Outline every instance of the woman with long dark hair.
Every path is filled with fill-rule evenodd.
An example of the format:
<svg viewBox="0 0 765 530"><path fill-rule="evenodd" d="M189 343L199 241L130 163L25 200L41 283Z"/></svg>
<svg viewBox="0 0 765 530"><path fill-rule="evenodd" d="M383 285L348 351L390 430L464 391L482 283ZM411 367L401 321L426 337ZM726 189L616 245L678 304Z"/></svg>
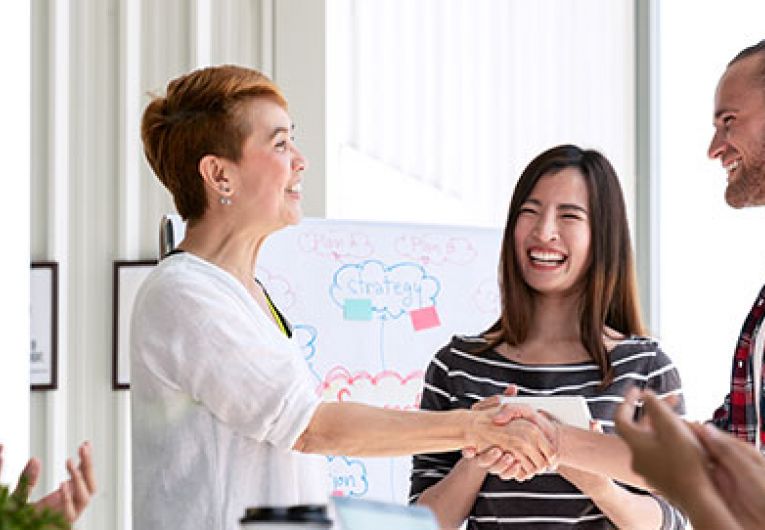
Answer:
<svg viewBox="0 0 765 530"><path fill-rule="evenodd" d="M505 389L529 396L584 395L592 415L605 435L559 426L559 467L539 474L522 456L493 449L474 458L465 458L458 452L414 456L411 498L434 509L443 528L459 527L467 518L469 529L523 528L646 529L682 527L684 523L679 513L658 496L616 483L609 472L629 465L628 453L613 433L613 414L631 385L650 389L662 396L677 396L677 411L683 411L679 374L654 339L646 337L640 314L634 264L623 197L615 170L601 153L565 144L539 154L522 173L513 195L505 228L499 270L502 314L488 330L474 337L454 337L451 343L437 353L426 374L421 408L431 410L489 407Z"/></svg>

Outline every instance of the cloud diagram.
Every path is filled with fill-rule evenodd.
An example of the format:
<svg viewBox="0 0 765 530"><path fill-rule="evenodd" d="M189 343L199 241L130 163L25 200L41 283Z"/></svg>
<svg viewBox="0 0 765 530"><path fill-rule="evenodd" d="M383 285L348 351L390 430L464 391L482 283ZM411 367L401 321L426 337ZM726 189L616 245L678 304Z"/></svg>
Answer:
<svg viewBox="0 0 765 530"><path fill-rule="evenodd" d="M272 273L267 269L259 266L256 272L256 276L263 285L276 306L280 311L284 312L290 309L295 304L296 296L289 282L283 277Z"/></svg>
<svg viewBox="0 0 765 530"><path fill-rule="evenodd" d="M480 312L495 315L499 315L501 304L496 280L483 279L479 284L472 294L472 301Z"/></svg>
<svg viewBox="0 0 765 530"><path fill-rule="evenodd" d="M327 401L344 401L365 403L386 408L393 408L401 410L414 410L418 408L420 402L424 372L420 370L404 375L391 370L386 370L374 375L364 371L353 374L345 367L339 366L332 369L325 377L321 387L321 397Z"/></svg>
<svg viewBox="0 0 765 530"><path fill-rule="evenodd" d="M297 340L305 360L309 361L313 359L316 353L316 348L317 330L314 326L303 324L296 324L293 328L293 332L296 340Z"/></svg>
<svg viewBox="0 0 765 530"><path fill-rule="evenodd" d="M301 249L306 252L318 254L320 256L330 258L336 261L340 261L348 259L361 259L366 258L372 255L374 248L368 238L365 234L338 231L332 231L328 232L313 232L305 233L300 235L298 244Z"/></svg>
<svg viewBox="0 0 765 530"><path fill-rule="evenodd" d="M401 255L425 265L443 265L448 263L455 265L465 265L473 261L478 254L473 244L468 239L460 237L450 237L443 235L428 234L430 235L406 235L398 237L395 242L395 249Z"/></svg>
<svg viewBox="0 0 765 530"><path fill-rule="evenodd" d="M350 459L343 456L334 457L329 455L327 458L329 466L330 477L332 482L332 487L331 491L333 496L362 496L367 492L369 484L368 483L366 467L362 461Z"/></svg>
<svg viewBox="0 0 765 530"><path fill-rule="evenodd" d="M364 301L369 312L376 314L382 318L398 318L408 312L426 307L435 306L437 296L440 290L440 283L436 277L430 275L421 265L414 263L397 263L389 266L378 260L367 260L360 263L344 265L335 272L330 289L330 296L337 305L347 310L351 302L356 305L359 301Z"/></svg>

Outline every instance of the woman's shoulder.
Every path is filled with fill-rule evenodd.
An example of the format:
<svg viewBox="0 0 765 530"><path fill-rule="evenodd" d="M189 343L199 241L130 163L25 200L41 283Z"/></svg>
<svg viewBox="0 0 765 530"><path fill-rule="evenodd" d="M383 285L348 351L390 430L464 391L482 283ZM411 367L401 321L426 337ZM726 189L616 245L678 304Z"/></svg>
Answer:
<svg viewBox="0 0 765 530"><path fill-rule="evenodd" d="M184 307L191 308L210 300L218 300L225 291L221 283L226 283L209 267L205 267L198 258L191 257L186 254L179 254L168 257L159 262L142 284L136 299L136 304L146 305L164 311L169 307L175 310Z"/></svg>
<svg viewBox="0 0 765 530"><path fill-rule="evenodd" d="M489 345L486 339L481 335L453 335L448 343L439 349L435 356L442 361L454 360L455 358L468 359L486 351Z"/></svg>
<svg viewBox="0 0 765 530"><path fill-rule="evenodd" d="M472 354L486 351L489 347L489 343L483 334L472 335L456 334L452 336L450 342L442 349L449 349L465 353Z"/></svg>
<svg viewBox="0 0 765 530"><path fill-rule="evenodd" d="M652 365L664 365L672 362L664 352L658 339L654 337L648 336L633 335L633 336L626 337L616 343L615 347L611 351L611 359L613 364L631 361L646 363Z"/></svg>

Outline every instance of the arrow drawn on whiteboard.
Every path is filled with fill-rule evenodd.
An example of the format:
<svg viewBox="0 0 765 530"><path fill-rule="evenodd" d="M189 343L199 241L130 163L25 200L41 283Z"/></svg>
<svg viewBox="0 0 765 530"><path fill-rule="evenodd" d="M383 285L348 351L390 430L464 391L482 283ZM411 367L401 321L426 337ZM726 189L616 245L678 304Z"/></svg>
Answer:
<svg viewBox="0 0 765 530"><path fill-rule="evenodd" d="M401 255L425 265L443 265L447 263L454 265L467 265L479 255L470 240L460 237L450 237L445 235L427 234L425 235L404 235L397 238L394 245L397 252Z"/></svg>

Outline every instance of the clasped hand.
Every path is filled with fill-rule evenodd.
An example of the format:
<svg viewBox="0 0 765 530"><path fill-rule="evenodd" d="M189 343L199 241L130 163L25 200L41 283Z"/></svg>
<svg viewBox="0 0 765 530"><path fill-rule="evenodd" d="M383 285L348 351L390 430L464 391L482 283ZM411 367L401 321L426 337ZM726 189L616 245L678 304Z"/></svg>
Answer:
<svg viewBox="0 0 765 530"><path fill-rule="evenodd" d="M512 480L525 481L540 473L557 467L559 442L559 433L556 423L543 414L525 405L511 404L501 404L499 396L492 396L473 404L472 411L493 411L492 420L494 427L503 429L504 438L502 442L486 447L468 447L463 450L463 457L474 460L477 465L504 480ZM516 395L518 389L512 384L503 394L511 396Z"/></svg>

